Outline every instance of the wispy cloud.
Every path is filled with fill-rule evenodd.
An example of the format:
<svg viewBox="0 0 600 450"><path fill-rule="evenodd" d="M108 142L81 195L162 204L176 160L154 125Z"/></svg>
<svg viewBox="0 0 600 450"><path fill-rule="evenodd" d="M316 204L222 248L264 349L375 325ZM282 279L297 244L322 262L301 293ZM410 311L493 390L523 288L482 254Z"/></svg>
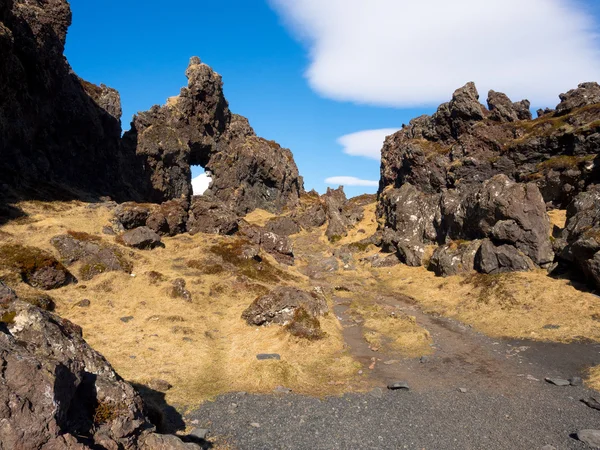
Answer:
<svg viewBox="0 0 600 450"><path fill-rule="evenodd" d="M386 128L384 129L366 130L342 136L337 141L343 148L344 153L349 155L366 157L371 159L380 160L381 156L381 151L385 138L399 130L398 129L392 128Z"/></svg>
<svg viewBox="0 0 600 450"><path fill-rule="evenodd" d="M339 185L348 186L374 187L378 187L379 181L365 180L350 176L336 176L325 179L326 184L334 186L341 186Z"/></svg>
<svg viewBox="0 0 600 450"><path fill-rule="evenodd" d="M270 0L287 24L308 45L310 62L306 75L312 88L324 96L339 100L390 106L436 105L447 100L454 90L469 81L475 81L483 95L490 89L504 91L513 99L529 98L536 105L555 105L558 94L574 87L580 82L600 80L600 44L598 38L598 25L584 11L580 3L572 0L313 0Z"/></svg>

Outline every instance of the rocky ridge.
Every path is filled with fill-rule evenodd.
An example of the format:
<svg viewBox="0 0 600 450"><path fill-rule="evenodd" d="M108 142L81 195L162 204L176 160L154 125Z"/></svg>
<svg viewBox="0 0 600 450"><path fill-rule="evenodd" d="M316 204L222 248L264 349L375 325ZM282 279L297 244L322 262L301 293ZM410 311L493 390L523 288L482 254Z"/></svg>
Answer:
<svg viewBox="0 0 600 450"><path fill-rule="evenodd" d="M451 101L440 106L434 115L417 117L401 130L386 139L382 152L378 215L381 225L381 245L385 250L396 252L401 262L414 266L428 264L438 275L450 275L474 270L490 274L551 266L554 261L547 208L564 208L598 181L599 169L597 149L600 144L600 86L595 83L585 83L561 96L561 102L555 110L540 111L538 119L532 120L528 100L513 103L505 94L492 91L488 94L488 109L479 103L479 95L473 83L469 83L454 93ZM430 259L425 253L428 246L437 247Z"/></svg>

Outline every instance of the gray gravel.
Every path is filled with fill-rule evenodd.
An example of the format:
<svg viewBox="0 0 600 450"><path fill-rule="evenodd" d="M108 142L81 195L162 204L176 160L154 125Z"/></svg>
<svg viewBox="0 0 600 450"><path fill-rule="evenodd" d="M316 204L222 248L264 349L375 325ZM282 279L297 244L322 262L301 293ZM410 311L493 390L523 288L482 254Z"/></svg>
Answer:
<svg viewBox="0 0 600 450"><path fill-rule="evenodd" d="M386 391L380 398L367 394L350 394L340 398L319 399L294 395L279 396L236 394L224 395L191 414L188 418L195 419L211 430L211 435L228 436L239 449L427 449L435 450L454 449L517 449L530 450L552 445L558 449L584 449L588 447L571 436L579 430L600 427L600 412L590 409L578 400L590 393L581 388L560 389L547 384L542 384L524 396L517 391L497 396L470 390L467 394L455 391L418 393L407 391ZM249 424L261 424L259 429Z"/></svg>

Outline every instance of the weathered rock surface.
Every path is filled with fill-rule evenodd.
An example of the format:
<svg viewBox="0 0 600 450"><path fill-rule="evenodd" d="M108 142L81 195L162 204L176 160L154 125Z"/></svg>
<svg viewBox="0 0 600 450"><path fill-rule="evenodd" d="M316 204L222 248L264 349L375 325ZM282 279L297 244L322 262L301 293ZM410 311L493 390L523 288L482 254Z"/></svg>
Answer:
<svg viewBox="0 0 600 450"><path fill-rule="evenodd" d="M474 85L470 83L455 92L451 101L440 106L434 115L417 117L400 131L387 138L382 151L380 193L388 186L398 188L408 182L424 193L435 193L467 184L478 184L498 174L504 174L514 181L536 183L547 203L556 207L566 207L575 196L600 179L600 160L596 152L600 142L600 86L595 83L585 83L561 96L561 102L555 111L549 111L536 120L531 120L528 101L513 103L503 94L490 91L488 98L489 110L479 103L479 97Z"/></svg>
<svg viewBox="0 0 600 450"><path fill-rule="evenodd" d="M5 269L18 275L22 281L35 288L46 290L56 289L76 281L75 277L68 271L66 267L50 254L37 248L9 244L0 246L0 269Z"/></svg>
<svg viewBox="0 0 600 450"><path fill-rule="evenodd" d="M3 368L0 374L0 413L2 420L0 431L0 449L79 449L102 448L132 450L140 448L156 449L155 443L168 439L172 446L162 448L200 448L196 445L184 444L176 437L165 438L154 434L154 428L145 416L143 402L133 387L122 380L103 357L88 346L81 336L81 329L70 322L20 300L15 300L3 306L0 324L0 364Z"/></svg>
<svg viewBox="0 0 600 450"><path fill-rule="evenodd" d="M187 227L190 234L205 233L228 235L234 234L238 229L239 217L235 213L228 205L205 196L195 196L192 200Z"/></svg>
<svg viewBox="0 0 600 450"><path fill-rule="evenodd" d="M121 111L119 93L105 86L97 86L80 79L73 73L63 54L67 31L71 23L71 11L67 0L55 0L43 2L32 2L25 0L4 0L0 6L0 147L0 180L14 190L35 197L74 196L62 187L77 188L93 194L107 194L118 198L135 197L137 190L133 187L139 182L142 172L134 151L121 149L120 144L121 127L120 122Z"/></svg>
<svg viewBox="0 0 600 450"><path fill-rule="evenodd" d="M600 187L595 186L586 192L579 194L569 206L567 210L567 223L561 238L566 242L564 248L560 254L560 258L570 263L575 264L596 287L600 287Z"/></svg>
<svg viewBox="0 0 600 450"><path fill-rule="evenodd" d="M294 313L298 308L302 308L313 317L318 317L328 312L328 308L326 298L318 291L314 289L311 293L291 287L277 287L269 293L256 299L243 313L242 317L248 324L257 326L270 324L272 323L284 325L290 322L294 318Z"/></svg>
<svg viewBox="0 0 600 450"><path fill-rule="evenodd" d="M358 223L363 217L363 210L357 205L347 199L342 186L337 189L328 188L326 193L322 197L328 222L326 235L330 241L335 241L347 235L348 230Z"/></svg>
<svg viewBox="0 0 600 450"><path fill-rule="evenodd" d="M127 231L120 236L120 239L124 245L135 248L145 250L151 250L161 245L161 239L159 235L147 227L140 227Z"/></svg>
<svg viewBox="0 0 600 450"><path fill-rule="evenodd" d="M121 106L118 92L104 85L96 86L81 79L73 73L63 54L67 31L71 21L71 11L67 0L32 2L25 0L4 0L0 8L0 107L0 180L18 197L29 196L46 198L108 195L120 201L128 200L154 202L189 200L191 196L191 165L200 165L211 171L214 179L210 190L216 199L228 203L240 216L258 207L274 212L296 205L303 190L303 183L290 151L273 142L257 137L245 118L231 114L224 95L221 77L196 57L192 58L186 73L188 85L161 107L157 106L134 117L131 130L121 138ZM149 223L130 224L125 227L149 226L161 234L172 235L185 229L186 212L170 204L147 218Z"/></svg>
<svg viewBox="0 0 600 450"><path fill-rule="evenodd" d="M240 224L239 233L248 239L250 243L254 244L269 254L272 255L277 262L288 265L294 265L294 256L292 240L286 236L281 236L265 228L251 225L243 220Z"/></svg>
<svg viewBox="0 0 600 450"><path fill-rule="evenodd" d="M290 151L282 148L274 142L257 137L245 118L231 113L223 94L222 77L194 56L187 70L188 86L183 88L178 96L170 98L164 107L154 106L150 111L139 113L134 119L131 130L124 137L125 148L136 149L137 154L145 161L144 166L151 183L151 200L156 202L191 197L191 165L200 165L210 172L213 180L208 194L221 201L228 203L237 214L242 215L257 208L262 208L271 211L280 211L285 207L295 206L303 189L302 181Z"/></svg>
<svg viewBox="0 0 600 450"><path fill-rule="evenodd" d="M383 220L382 246L385 250L396 251L403 263L413 266L422 265L426 245L447 245L436 251L432 260L432 269L438 273L447 275L470 270L474 268L485 273L494 273L513 270L526 270L536 266L546 266L553 261L554 255L549 237L550 225L544 202L538 188L533 184L522 184L514 182L504 175L497 175L478 185L465 185L455 189L445 190L441 193L426 193L408 183L397 189L388 188L381 194L377 212ZM485 245L469 244L454 248L452 241L475 241L485 239Z"/></svg>
<svg viewBox="0 0 600 450"><path fill-rule="evenodd" d="M79 274L80 278L84 281L90 280L95 276L99 274L111 271L122 271L130 274L132 269L132 265L118 247L109 244L96 237L88 235L84 233L74 233L53 237L50 242L57 250L63 262L68 266L80 261L82 264Z"/></svg>

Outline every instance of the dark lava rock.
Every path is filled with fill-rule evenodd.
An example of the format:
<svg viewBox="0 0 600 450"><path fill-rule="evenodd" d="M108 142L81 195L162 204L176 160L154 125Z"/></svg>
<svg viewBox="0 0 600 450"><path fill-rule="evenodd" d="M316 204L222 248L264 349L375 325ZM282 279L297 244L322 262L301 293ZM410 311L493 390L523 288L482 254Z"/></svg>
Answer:
<svg viewBox="0 0 600 450"><path fill-rule="evenodd" d="M130 274L132 269L132 265L118 247L104 242L100 238L83 233L75 233L57 236L51 239L50 243L56 248L65 264L70 265L80 261L82 264L80 270L80 278L85 281L89 280L99 274L111 271L122 271Z"/></svg>
<svg viewBox="0 0 600 450"><path fill-rule="evenodd" d="M122 149L120 145L121 127L121 106L118 92L103 85L98 86L81 79L74 74L63 53L68 28L72 18L67 0L32 2L25 0L2 1L0 8L0 131L0 170L3 182L15 190L25 194L33 193L47 197L74 197L63 187L76 188L89 193L109 194L115 198L132 197L138 193L137 185L143 184L140 164L136 160L135 151Z"/></svg>
<svg viewBox="0 0 600 450"><path fill-rule="evenodd" d="M156 248L162 244L160 236L149 228L147 227L140 227L126 232L119 237L126 246L127 246L144 250L150 250Z"/></svg>
<svg viewBox="0 0 600 450"><path fill-rule="evenodd" d="M39 308L46 311L53 312L56 307L56 301L50 296L46 294L35 294L37 295L30 296L22 299L22 300Z"/></svg>
<svg viewBox="0 0 600 450"><path fill-rule="evenodd" d="M171 297L176 298L180 298L188 302L192 302L192 297L190 292L186 288L186 284L185 279L179 278L172 281L172 287L170 293Z"/></svg>
<svg viewBox="0 0 600 450"><path fill-rule="evenodd" d="M13 290L1 281L0 282L0 306L6 305L17 299L17 296L14 290Z"/></svg>
<svg viewBox="0 0 600 450"><path fill-rule="evenodd" d="M200 165L211 172L213 181L208 193L221 201L228 202L238 215L242 215L257 208L262 208L273 212L295 206L303 189L302 181L290 151L282 148L274 142L257 137L245 118L231 113L223 94L222 77L194 56L186 71L189 86L182 88L178 96L170 98L165 106L156 106L134 117L131 130L124 135L124 147L135 149L151 176L152 200L158 202L191 197L191 165Z"/></svg>
<svg viewBox="0 0 600 450"><path fill-rule="evenodd" d="M187 231L188 212L190 204L187 200L180 199L177 199L164 202L153 209L146 221L146 226L162 236L174 236L183 233Z"/></svg>
<svg viewBox="0 0 600 450"><path fill-rule="evenodd" d="M366 258L363 258L359 261L363 262L370 263L372 267L377 268L381 268L392 267L402 263L396 254L384 255L386 254L377 254Z"/></svg>
<svg viewBox="0 0 600 450"><path fill-rule="evenodd" d="M300 203L299 207L294 209L291 216L304 230L311 230L323 226L327 221L327 215L324 204L320 196L316 191L313 190L300 196Z"/></svg>
<svg viewBox="0 0 600 450"><path fill-rule="evenodd" d="M408 383L403 381L399 381L401 382L396 382L388 384L387 388L390 390L408 390L410 389Z"/></svg>
<svg viewBox="0 0 600 450"><path fill-rule="evenodd" d="M68 284L76 280L66 268L50 254L37 248L9 244L0 246L0 266L18 273L24 282L36 288L47 290L59 288Z"/></svg>
<svg viewBox="0 0 600 450"><path fill-rule="evenodd" d="M430 267L442 276L474 269L486 273L494 273L518 270L528 270L536 266L545 267L553 261L554 255L549 237L550 225L543 199L536 185L516 183L501 173L478 185L465 185L458 188L445 190L441 193L427 193L408 183L397 189L389 188L382 193L378 207L378 215L383 219L382 248L386 251L396 251L402 262L412 266L422 265L426 245L432 245L449 242L434 253Z"/></svg>
<svg viewBox="0 0 600 450"><path fill-rule="evenodd" d="M280 360L281 358L279 354L259 354L256 356L257 360Z"/></svg>
<svg viewBox="0 0 600 450"><path fill-rule="evenodd" d="M76 304L76 306L86 308L90 306L91 304L90 300L88 299L84 299L82 300Z"/></svg>
<svg viewBox="0 0 600 450"><path fill-rule="evenodd" d="M170 447L153 446L164 438L153 433L154 428L145 416L143 402L136 390L117 375L107 361L83 340L81 329L70 322L27 303L16 300L9 304L4 312L6 331L0 333L0 366L4 368L0 373L0 400L3 422L0 432L0 441L5 448L85 449L90 443L95 448L118 448L126 450L166 448L180 449L199 448L193 444L184 444L174 436L169 437Z"/></svg>
<svg viewBox="0 0 600 450"><path fill-rule="evenodd" d="M589 191L579 194L569 206L567 210L567 222L563 234L563 240L567 243L560 255L560 258L577 266L594 286L600 287L600 187L591 187Z"/></svg>
<svg viewBox="0 0 600 450"><path fill-rule="evenodd" d="M325 234L330 241L334 242L347 235L349 229L355 226L363 217L363 210L360 206L348 201L345 194L342 185L336 189L328 188L326 193L322 197L324 203L326 215L328 222L328 226Z"/></svg>
<svg viewBox="0 0 600 450"><path fill-rule="evenodd" d="M187 227L190 234L204 233L228 235L234 234L238 229L238 225L239 217L233 210L224 203L210 198L206 196L195 196L192 200Z"/></svg>
<svg viewBox="0 0 600 450"><path fill-rule="evenodd" d="M129 230L146 225L146 222L151 213L152 205L144 205L131 202L127 202L119 205L114 211L114 215L118 222L122 225L125 230Z"/></svg>
<svg viewBox="0 0 600 450"><path fill-rule="evenodd" d="M266 295L259 297L243 312L242 317L249 325L267 325L273 323L284 325L292 321L296 309L302 308L313 317L318 317L328 312L327 302L324 296L315 290L309 293L292 287L285 287L281 286L274 289Z"/></svg>
<svg viewBox="0 0 600 450"><path fill-rule="evenodd" d="M288 236L299 233L301 230L301 228L297 221L292 218L288 216L283 216L281 217L277 217L270 220L266 223L264 228L269 232L273 233L280 236Z"/></svg>
<svg viewBox="0 0 600 450"><path fill-rule="evenodd" d="M135 317L131 316L120 317L120 321L124 323L128 323L134 319L134 318Z"/></svg>
<svg viewBox="0 0 600 450"><path fill-rule="evenodd" d="M439 276L449 276L463 273L467 273L475 269L475 257L481 246L481 241L475 240L473 241L454 241L448 244L438 247L434 252L430 260L429 269Z"/></svg>
<svg viewBox="0 0 600 450"><path fill-rule="evenodd" d="M293 241L286 236L277 235L266 228L262 228L254 225L251 225L244 221L240 221L240 226L239 233L243 236L248 239L250 243L254 244L269 254L273 256L276 261L282 264L290 265L294 265Z"/></svg>
<svg viewBox="0 0 600 450"><path fill-rule="evenodd" d="M477 185L498 174L504 174L514 181L536 183L546 203L563 208L579 193L600 180L600 157L596 154L600 140L600 87L595 83L585 83L561 96L561 102L556 111L545 112L537 120L531 120L528 101L512 103L504 94L490 91L488 98L489 111L481 105L474 85L470 83L455 92L451 101L440 106L434 115L417 117L401 130L387 138L382 151L380 194L387 188L399 188L408 182L422 192L432 194L470 184Z"/></svg>

